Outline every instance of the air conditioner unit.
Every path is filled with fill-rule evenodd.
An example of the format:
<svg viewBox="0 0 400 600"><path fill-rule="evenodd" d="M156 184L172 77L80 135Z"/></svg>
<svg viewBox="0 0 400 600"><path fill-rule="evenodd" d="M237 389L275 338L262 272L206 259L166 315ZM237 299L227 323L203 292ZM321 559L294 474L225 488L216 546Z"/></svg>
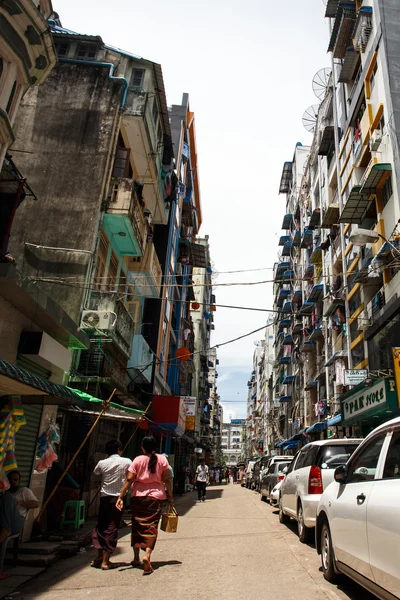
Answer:
<svg viewBox="0 0 400 600"><path fill-rule="evenodd" d="M357 327L358 331L366 331L370 326L370 321L368 315L368 313L365 309L359 316L357 320Z"/></svg>
<svg viewBox="0 0 400 600"><path fill-rule="evenodd" d="M116 313L110 311L106 311L92 310L94 311L85 310L82 314L80 328L84 330L94 330L111 331L114 327L116 323L117 317Z"/></svg>
<svg viewBox="0 0 400 600"><path fill-rule="evenodd" d="M378 151L379 148L382 141L382 132L378 129L377 129L372 132L371 138L369 142L370 150L373 151Z"/></svg>

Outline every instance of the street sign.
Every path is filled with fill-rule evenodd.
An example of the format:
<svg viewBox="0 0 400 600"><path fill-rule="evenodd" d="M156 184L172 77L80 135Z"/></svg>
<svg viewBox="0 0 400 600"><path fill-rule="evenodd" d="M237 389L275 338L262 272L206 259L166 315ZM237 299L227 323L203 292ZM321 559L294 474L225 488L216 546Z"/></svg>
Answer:
<svg viewBox="0 0 400 600"><path fill-rule="evenodd" d="M368 374L368 373L367 369L348 369L346 370L345 371L345 385L357 385L361 383L367 378Z"/></svg>

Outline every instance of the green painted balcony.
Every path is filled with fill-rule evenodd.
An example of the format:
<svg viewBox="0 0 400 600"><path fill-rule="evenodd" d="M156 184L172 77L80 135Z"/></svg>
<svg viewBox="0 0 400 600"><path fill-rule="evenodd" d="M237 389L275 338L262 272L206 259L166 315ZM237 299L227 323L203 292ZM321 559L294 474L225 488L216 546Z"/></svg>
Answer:
<svg viewBox="0 0 400 600"><path fill-rule="evenodd" d="M139 257L144 254L146 245L148 225L145 218L142 207L136 195L134 180L126 178L112 179L105 217L105 224L114 237L119 251L121 255Z"/></svg>

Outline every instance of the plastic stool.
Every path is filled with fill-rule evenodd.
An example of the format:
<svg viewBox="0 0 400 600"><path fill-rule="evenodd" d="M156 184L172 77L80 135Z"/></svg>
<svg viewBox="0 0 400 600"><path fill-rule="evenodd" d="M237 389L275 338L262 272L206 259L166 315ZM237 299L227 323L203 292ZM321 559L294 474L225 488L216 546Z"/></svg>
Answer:
<svg viewBox="0 0 400 600"><path fill-rule="evenodd" d="M63 530L65 526L72 526L76 529L78 529L84 525L85 521L85 501L81 500L82 501L69 501L65 502L63 512L61 523L61 527Z"/></svg>

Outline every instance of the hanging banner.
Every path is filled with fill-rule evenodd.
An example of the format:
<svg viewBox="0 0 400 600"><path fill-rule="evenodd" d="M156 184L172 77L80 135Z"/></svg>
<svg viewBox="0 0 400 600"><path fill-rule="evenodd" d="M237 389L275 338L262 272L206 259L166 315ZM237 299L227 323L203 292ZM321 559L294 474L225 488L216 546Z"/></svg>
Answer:
<svg viewBox="0 0 400 600"><path fill-rule="evenodd" d="M186 410L186 414L185 431L193 431L195 428L195 418L196 412L197 398L188 396L181 396L181 399L184 403Z"/></svg>

